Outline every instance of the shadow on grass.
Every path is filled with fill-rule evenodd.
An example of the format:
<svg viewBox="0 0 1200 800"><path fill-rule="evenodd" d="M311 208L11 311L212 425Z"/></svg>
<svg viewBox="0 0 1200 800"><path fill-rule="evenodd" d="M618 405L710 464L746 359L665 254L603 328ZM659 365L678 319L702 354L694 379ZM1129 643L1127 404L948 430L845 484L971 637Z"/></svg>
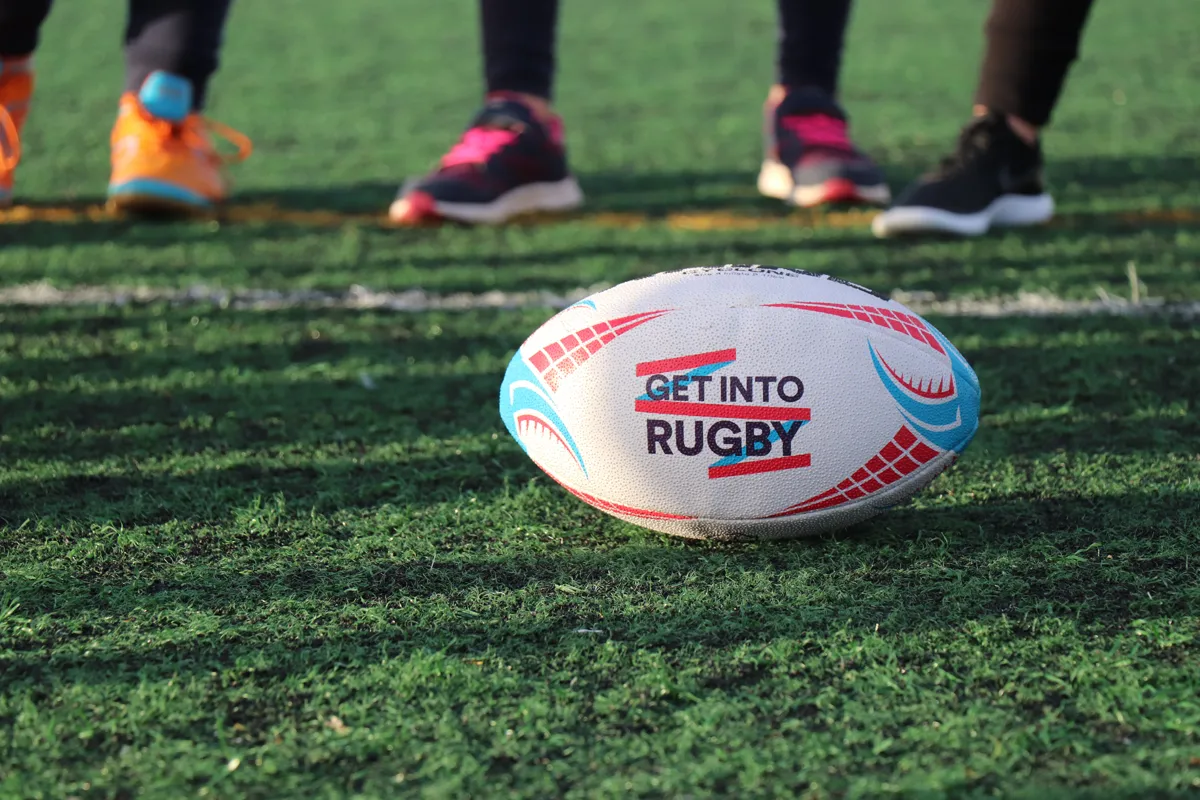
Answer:
<svg viewBox="0 0 1200 800"><path fill-rule="evenodd" d="M808 215L791 222L784 211L764 212L762 227L755 227L758 212L735 219L727 229L718 217L712 230L677 230L659 226L635 230L583 224L514 229L387 229L351 220L342 226L313 227L280 221L212 226L204 222L134 226L124 222L0 224L0 240L14 248L2 265L7 283L16 284L48 280L61 288L79 284L181 286L204 284L233 288L263 287L280 290L314 287L339 292L358 282L377 290L420 289L440 293L492 291L570 291L599 283L609 284L689 265L746 261L821 269L887 292L894 288L996 294L1035 290L1076 295L1098 285L1115 294L1126 289L1125 266L1133 260L1151 294L1176 299L1193 294L1188 280L1200 251L1191 234L1197 225L1181 217L1140 221L1102 213L1076 215L1048 228L999 234L980 241L878 241L865 230L813 230ZM646 181L630 179L616 195L633 206L674 206L639 194ZM279 204L326 202L301 190L297 201L280 194ZM318 191L330 194L330 202L351 202L334 187ZM103 244L103 251L69 250L79 243ZM35 258L37 248L60 248L55 257Z"/></svg>
<svg viewBox="0 0 1200 800"><path fill-rule="evenodd" d="M239 618L287 608L289 615L327 620L299 641L279 639L282 621L231 638L197 633L189 643L137 644L54 653L18 648L5 660L9 680L53 682L55 675L106 683L130 668L144 678L205 672L255 656L262 672L323 668L355 651L400 657L415 650L461 655L487 652L492 660L512 663L585 647L575 629L600 629L603 638L665 654L702 647L724 648L827 636L851 624L891 637L959 630L970 622L1052 615L1085 626L1124 628L1135 618L1189 616L1198 598L1187 550L1197 531L1197 493L1131 491L1109 496L1045 498L1008 497L967 507L898 510L835 537L755 545L676 544L635 536L623 543L593 546L586 540L534 553L500 536L421 557L341 557L331 539L299 565L291 548L277 553L262 545L234 554L231 541L212 541L211 551L129 568L97 558L73 576L57 572L31 584L12 574L3 580L3 593L26 617L47 613L109 629L122 619L173 621L201 611L239 625ZM1096 531L1105 531L1104 553L1096 549Z"/></svg>
<svg viewBox="0 0 1200 800"><path fill-rule="evenodd" d="M7 378L33 388L3 401L4 431L14 436L5 457L53 461L102 461L106 467L66 474L54 469L0 485L0 517L13 526L31 518L59 526L70 521L145 524L222 520L259 497L282 495L322 513L393 503L412 506L450 501L466 492L495 490L510 471L523 469L523 456L507 437L495 408L502 368L522 337L501 312L470 315L361 315L351 311L292 309L269 311L211 310L204 323L218 333L206 342L202 326L192 324L194 310L160 306L64 313L71 321L51 321L37 311L6 315L3 325L31 336L76 336L97 345L87 353L65 358L52 344L13 363ZM154 342L166 330L173 331L171 344L131 349L120 341ZM532 311L522 327L532 328L546 316Z"/></svg>
<svg viewBox="0 0 1200 800"><path fill-rule="evenodd" d="M197 326L190 308L135 307L104 312L79 310L53 315L9 312L1 327L31 336L80 337L82 353L66 356L56 350L18 353L7 369L11 397L3 403L6 457L23 464L23 477L10 477L0 489L0 518L13 527L31 519L52 526L100 523L133 525L218 522L264 497L284 496L289 506L324 514L391 504L416 508L450 502L468 492L485 499L540 474L509 438L494 407L505 364L524 336L549 312L411 315L365 314L342 310L213 311ZM1056 453L1190 457L1200 439L1200 423L1187 411L1200 391L1200 351L1187 324L1119 318L1043 319L946 319L938 323L952 340L985 343L962 348L981 376L984 403L982 428L967 458L1034 458ZM126 347L131 331L151 341L172 330L169 340L134 351ZM206 332L228 330L229 341Z"/></svg>
<svg viewBox="0 0 1200 800"><path fill-rule="evenodd" d="M636 212L654 217L676 212L721 210L783 220L791 213L785 205L760 195L755 188L757 163L742 171L689 169L669 171L601 170L578 174L588 200L585 209L587 213ZM1050 158L1047 169L1051 190L1060 194L1059 201L1129 200L1146 194L1158 199L1200 191L1200 178L1196 178L1194 159L1187 156ZM377 215L382 220L397 190L394 182L362 181L352 183L241 190L234 196L234 206L273 206L292 211L326 211L352 215ZM189 225L204 231L206 223L165 224L124 219L100 219L82 225L69 241L103 241L121 238L137 229L136 239L143 244L164 243L188 236ZM50 246L63 243L62 229L71 227L70 222L34 221L0 225L0 245ZM924 150L912 162L888 166L889 182L896 193L935 163ZM44 197L26 204L36 211L73 211L81 213L104 206L103 196L62 201Z"/></svg>

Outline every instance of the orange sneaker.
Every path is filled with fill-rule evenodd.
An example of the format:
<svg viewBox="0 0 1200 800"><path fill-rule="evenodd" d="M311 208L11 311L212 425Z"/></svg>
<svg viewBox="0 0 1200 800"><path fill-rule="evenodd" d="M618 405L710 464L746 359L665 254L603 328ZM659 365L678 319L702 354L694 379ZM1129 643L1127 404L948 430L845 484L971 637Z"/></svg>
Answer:
<svg viewBox="0 0 1200 800"><path fill-rule="evenodd" d="M12 205L12 196L14 171L20 159L20 132L25 120L33 89L34 80L28 58L0 60L0 208Z"/></svg>
<svg viewBox="0 0 1200 800"><path fill-rule="evenodd" d="M229 187L223 168L250 156L251 142L247 137L231 128L205 119L191 109L192 89L190 80L158 70L148 77L137 94L128 93L121 97L119 113L111 135L112 172L108 190L109 205L115 210L148 213L182 213L206 211L228 198ZM219 135L237 148L232 156L218 153L210 133Z"/></svg>

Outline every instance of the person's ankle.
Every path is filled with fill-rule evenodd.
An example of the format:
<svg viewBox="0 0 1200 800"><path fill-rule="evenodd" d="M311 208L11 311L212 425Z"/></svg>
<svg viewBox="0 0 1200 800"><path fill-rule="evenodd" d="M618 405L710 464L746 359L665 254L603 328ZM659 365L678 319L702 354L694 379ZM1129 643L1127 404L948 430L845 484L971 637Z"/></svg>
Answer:
<svg viewBox="0 0 1200 800"><path fill-rule="evenodd" d="M1028 145L1032 147L1037 145L1040 134L1040 128L1034 124L1012 114L1005 114L1006 121L1011 130ZM990 111L986 106L976 105L973 110L974 116L984 116Z"/></svg>
<svg viewBox="0 0 1200 800"><path fill-rule="evenodd" d="M25 54L23 55L0 55L0 61L5 69L12 71L17 71L28 70L32 63L32 54Z"/></svg>
<svg viewBox="0 0 1200 800"><path fill-rule="evenodd" d="M771 86L768 92L767 101L767 105L776 105L781 102L791 91L805 91L818 92L828 95L832 101L837 99L823 87L816 84L809 84L805 83L790 85L776 83Z"/></svg>
<svg viewBox="0 0 1200 800"><path fill-rule="evenodd" d="M512 91L497 91L487 93L486 100L499 99L507 99L519 102L528 107L539 121L548 122L556 117L550 99L529 93Z"/></svg>

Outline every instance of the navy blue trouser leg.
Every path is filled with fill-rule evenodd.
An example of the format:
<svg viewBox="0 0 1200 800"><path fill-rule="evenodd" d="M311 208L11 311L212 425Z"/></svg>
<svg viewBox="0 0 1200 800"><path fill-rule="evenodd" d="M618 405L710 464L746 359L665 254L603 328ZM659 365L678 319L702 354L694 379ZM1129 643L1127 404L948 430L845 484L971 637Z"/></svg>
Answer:
<svg viewBox="0 0 1200 800"><path fill-rule="evenodd" d="M485 80L488 92L522 92L547 99L551 99L556 63L556 33L559 5L558 0L480 0Z"/></svg>
<svg viewBox="0 0 1200 800"><path fill-rule="evenodd" d="M811 87L819 88L831 97L836 97L844 41L851 11L851 0L778 0L779 36L777 67L777 82L783 85L794 88Z"/></svg>
<svg viewBox="0 0 1200 800"><path fill-rule="evenodd" d="M162 70L185 77L193 83L195 109L202 108L205 103L208 81L218 66L225 25L232 0L130 0L125 39L126 69L126 90L136 92L151 72Z"/></svg>
<svg viewBox="0 0 1200 800"><path fill-rule="evenodd" d="M126 71L126 91L137 91L149 73L158 70L172 72L191 80L194 90L194 107L203 107L209 78L217 69L225 24L232 0L130 0L125 37ZM53 0L0 0L0 56L16 57L32 55L38 44L40 28L50 11Z"/></svg>
<svg viewBox="0 0 1200 800"><path fill-rule="evenodd" d="M52 0L3 0L0 4L0 57L25 57L33 53L38 44L40 27L50 11Z"/></svg>

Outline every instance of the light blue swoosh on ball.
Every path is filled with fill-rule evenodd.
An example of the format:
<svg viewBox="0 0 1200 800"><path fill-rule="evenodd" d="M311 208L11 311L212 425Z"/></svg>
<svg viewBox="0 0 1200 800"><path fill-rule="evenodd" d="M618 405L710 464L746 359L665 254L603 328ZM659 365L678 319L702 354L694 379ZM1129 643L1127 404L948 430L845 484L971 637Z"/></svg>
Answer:
<svg viewBox="0 0 1200 800"><path fill-rule="evenodd" d="M943 401L923 402L907 394L888 373L872 345L868 345L874 367L880 379L905 416L926 439L941 449L962 452L972 439L978 427L979 393L977 377L958 351L935 330L935 334L950 356L957 389L956 396Z"/></svg>
<svg viewBox="0 0 1200 800"><path fill-rule="evenodd" d="M587 471L582 455L552 399L545 385L524 360L518 351L509 363L500 391L499 409L503 422L511 435L526 452L527 448L519 436L515 419L518 412L526 410L538 412L550 422L568 445L587 476Z"/></svg>

